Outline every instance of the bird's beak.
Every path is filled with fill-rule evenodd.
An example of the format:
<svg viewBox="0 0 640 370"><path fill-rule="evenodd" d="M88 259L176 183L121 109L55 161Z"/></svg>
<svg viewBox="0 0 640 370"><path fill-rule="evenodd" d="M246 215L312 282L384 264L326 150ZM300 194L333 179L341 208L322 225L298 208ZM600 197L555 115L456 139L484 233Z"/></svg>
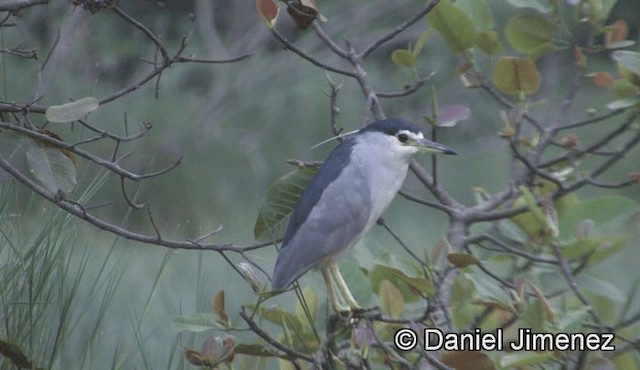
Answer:
<svg viewBox="0 0 640 370"><path fill-rule="evenodd" d="M449 155L457 155L458 153L453 149L449 147L439 143L430 140L425 138L417 140L414 145L417 148L422 152L441 153Z"/></svg>

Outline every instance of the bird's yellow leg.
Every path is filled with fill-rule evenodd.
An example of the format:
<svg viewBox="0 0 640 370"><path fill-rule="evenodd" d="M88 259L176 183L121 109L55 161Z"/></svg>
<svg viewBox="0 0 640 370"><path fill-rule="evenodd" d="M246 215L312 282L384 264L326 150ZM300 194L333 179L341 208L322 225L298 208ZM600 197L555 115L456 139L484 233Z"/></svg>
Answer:
<svg viewBox="0 0 640 370"><path fill-rule="evenodd" d="M328 267L322 267L321 270L327 289L331 305L336 313L342 312L349 311L349 308L341 305L335 293L329 269Z"/></svg>
<svg viewBox="0 0 640 370"><path fill-rule="evenodd" d="M342 276L337 263L331 263L328 267L331 273L336 282L337 287L343 297L352 310L362 310L362 308L357 302L354 298L349 289L343 277Z"/></svg>

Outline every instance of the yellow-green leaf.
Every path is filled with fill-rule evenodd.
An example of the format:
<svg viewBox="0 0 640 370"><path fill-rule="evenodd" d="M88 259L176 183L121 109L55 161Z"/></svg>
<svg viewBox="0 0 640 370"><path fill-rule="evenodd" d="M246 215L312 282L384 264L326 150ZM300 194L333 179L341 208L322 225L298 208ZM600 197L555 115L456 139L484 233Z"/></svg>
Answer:
<svg viewBox="0 0 640 370"><path fill-rule="evenodd" d="M463 351L446 351L442 353L442 362L446 365L453 369L468 370L472 369L475 370L491 370L496 369L496 367L488 355L480 351L461 350Z"/></svg>
<svg viewBox="0 0 640 370"><path fill-rule="evenodd" d="M477 30L488 30L494 27L494 22L490 7L489 6L488 0L457 0L455 5L461 8L473 21L475 25Z"/></svg>
<svg viewBox="0 0 640 370"><path fill-rule="evenodd" d="M522 352L507 354L503 355L500 359L499 363L502 368L512 368L539 365L546 362L550 361L554 356L554 352L549 351L547 352Z"/></svg>
<svg viewBox="0 0 640 370"><path fill-rule="evenodd" d="M501 52L503 47L502 43L499 38L498 34L492 30L487 30L489 31L484 31L478 34L476 42L479 48L487 54L492 56Z"/></svg>
<svg viewBox="0 0 640 370"><path fill-rule="evenodd" d="M416 59L418 55L419 55L424 46L433 33L431 29L427 29L429 30L424 31L416 42L416 43L413 49L412 54Z"/></svg>
<svg viewBox="0 0 640 370"><path fill-rule="evenodd" d="M505 35L508 41L516 51L536 57L540 56L541 54L554 48L552 40L556 33L557 24L543 17L533 15L531 16L519 16L511 18L508 22L505 29Z"/></svg>
<svg viewBox="0 0 640 370"><path fill-rule="evenodd" d="M472 265L477 265L480 261L474 256L470 254L466 253L449 253L447 256L447 260L453 265L458 268L463 268Z"/></svg>
<svg viewBox="0 0 640 370"><path fill-rule="evenodd" d="M46 117L49 122L71 122L82 118L99 107L99 103L97 99L93 97L86 97L67 104L50 106L46 111Z"/></svg>
<svg viewBox="0 0 640 370"><path fill-rule="evenodd" d="M426 21L441 34L450 48L456 52L461 52L474 46L476 37L476 31L472 20L465 12L451 2L451 0L441 0L426 16Z"/></svg>
<svg viewBox="0 0 640 370"><path fill-rule="evenodd" d="M397 49L392 52L391 57L393 63L397 65L402 67L411 68L415 66L416 62L416 58L410 50L404 49Z"/></svg>
<svg viewBox="0 0 640 370"><path fill-rule="evenodd" d="M316 321L319 305L317 294L314 291L310 286L306 286L306 287L302 289L302 297L304 301L309 312L310 319ZM298 318L303 322L307 320L307 317L302 302L298 300L295 307Z"/></svg>
<svg viewBox="0 0 640 370"><path fill-rule="evenodd" d="M541 76L534 62L528 58L502 57L498 60L492 76L492 81L497 88L504 93L509 94L517 94L521 93L528 94L532 94L536 92L540 86Z"/></svg>
<svg viewBox="0 0 640 370"><path fill-rule="evenodd" d="M640 95L640 89L634 85L628 80L624 78L620 78L613 80L612 87L614 94L619 98L626 98L631 96Z"/></svg>
<svg viewBox="0 0 640 370"><path fill-rule="evenodd" d="M422 272L409 260L396 256L385 253L376 260L376 263L369 273L369 280L374 291L378 291L380 285L383 280L388 280L397 286L403 295L405 301L409 302L417 300L422 295L430 295L435 293L436 289L432 281L426 278Z"/></svg>
<svg viewBox="0 0 640 370"><path fill-rule="evenodd" d="M384 280L380 283L378 295L380 297L382 309L388 314L393 317L397 317L401 316L404 310L404 299L402 294L398 288L393 284L387 280Z"/></svg>

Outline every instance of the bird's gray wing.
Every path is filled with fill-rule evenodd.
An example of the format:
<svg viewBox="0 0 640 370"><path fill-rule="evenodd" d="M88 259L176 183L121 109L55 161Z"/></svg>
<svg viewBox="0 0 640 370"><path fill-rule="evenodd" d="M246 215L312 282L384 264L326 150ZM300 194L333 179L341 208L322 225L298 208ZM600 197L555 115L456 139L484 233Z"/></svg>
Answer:
<svg viewBox="0 0 640 370"><path fill-rule="evenodd" d="M366 227L370 212L368 184L355 166L348 166L351 152L355 143L352 138L344 141L332 152L316 175L310 182L294 212L289 223L283 244L277 259L272 282L274 289L282 289L286 287L311 268L349 247L355 243Z"/></svg>

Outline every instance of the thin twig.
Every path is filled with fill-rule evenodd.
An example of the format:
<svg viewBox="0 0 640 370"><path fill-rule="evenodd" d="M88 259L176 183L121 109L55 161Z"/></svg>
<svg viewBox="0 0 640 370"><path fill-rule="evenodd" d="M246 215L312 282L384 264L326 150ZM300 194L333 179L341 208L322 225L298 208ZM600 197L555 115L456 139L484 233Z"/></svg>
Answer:
<svg viewBox="0 0 640 370"><path fill-rule="evenodd" d="M406 29L414 24L419 21L437 5L439 1L437 0L430 0L421 10L414 14L411 18L399 25L394 29L385 35L381 37L374 41L366 47L359 53L358 58L364 59L371 53L379 47L385 43L391 40Z"/></svg>
<svg viewBox="0 0 640 370"><path fill-rule="evenodd" d="M332 72L351 77L355 77L354 73L332 66L318 60L300 49L292 43L277 31L274 26L271 31L275 38L285 47L301 57L306 60L319 67Z"/></svg>

